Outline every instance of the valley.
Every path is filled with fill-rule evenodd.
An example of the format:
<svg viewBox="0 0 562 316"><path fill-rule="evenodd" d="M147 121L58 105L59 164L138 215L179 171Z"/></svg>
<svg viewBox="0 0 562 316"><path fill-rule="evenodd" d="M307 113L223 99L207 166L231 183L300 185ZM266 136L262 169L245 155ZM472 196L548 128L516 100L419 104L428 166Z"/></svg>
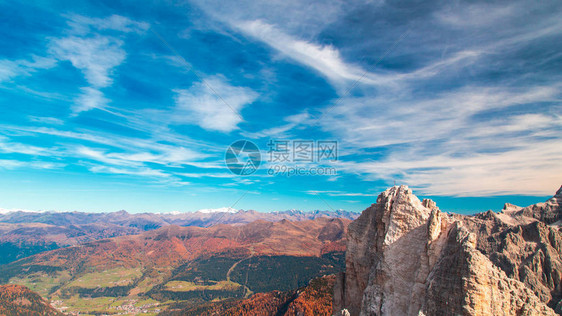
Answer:
<svg viewBox="0 0 562 316"><path fill-rule="evenodd" d="M127 313L155 315L163 311L190 308L206 302L249 298L252 294L276 291L287 291L306 286L311 279L340 272L344 269L345 232L350 220L338 218L317 218L319 219L293 222L286 220L271 222L260 220L244 225L217 225L209 228L169 226L135 235L115 237L40 253L11 263L0 266L0 282L8 284L20 284L50 300L57 309L71 315L90 315Z"/></svg>

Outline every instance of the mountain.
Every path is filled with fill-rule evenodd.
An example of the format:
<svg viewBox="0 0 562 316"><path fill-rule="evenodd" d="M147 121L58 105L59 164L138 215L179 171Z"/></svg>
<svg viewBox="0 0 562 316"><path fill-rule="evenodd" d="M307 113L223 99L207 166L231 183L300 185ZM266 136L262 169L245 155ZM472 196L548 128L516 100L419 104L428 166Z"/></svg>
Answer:
<svg viewBox="0 0 562 316"><path fill-rule="evenodd" d="M38 294L23 286L17 285L0 285L0 315L15 316L61 316L64 315L55 309Z"/></svg>
<svg viewBox="0 0 562 316"><path fill-rule="evenodd" d="M205 209L194 212L181 213L177 212L169 213L144 213L132 214L125 211L106 213L62 212L41 212L19 211L0 214L0 223L12 223L16 224L27 223L41 223L56 226L85 225L94 223L111 224L126 227L136 228L144 231L170 225L207 227L218 224L240 224L249 223L259 219L269 221L279 221L284 219L292 221L312 220L321 217L354 219L358 217L358 213L340 210L332 211L314 211L308 212L297 210L266 212L235 210L231 208L221 208L219 209Z"/></svg>
<svg viewBox="0 0 562 316"><path fill-rule="evenodd" d="M202 316L221 315L228 316L251 315L308 316L328 316L332 315L332 304L333 288L335 281L335 275L330 275L311 280L307 286L297 289L283 292L277 291L254 294L250 298L238 300L231 300L202 304L200 306L172 311L167 311L160 314L160 316Z"/></svg>
<svg viewBox="0 0 562 316"><path fill-rule="evenodd" d="M8 263L38 253L63 247L71 246L101 239L125 235L139 234L142 230L132 227L125 227L113 224L94 223L90 224L61 226L41 223L0 223L0 258L0 264Z"/></svg>
<svg viewBox="0 0 562 316"><path fill-rule="evenodd" d="M421 201L405 186L391 188L380 194L375 204L363 211L360 217L349 225L347 238L346 269L338 278L334 290L334 311L346 310L352 315L547 315L562 314L562 236L558 225L562 211L561 196L562 188L547 202L521 208L507 203L500 214L489 211L471 216L442 213L431 199Z"/></svg>
<svg viewBox="0 0 562 316"><path fill-rule="evenodd" d="M290 211L267 213L262 213L254 211L237 211L231 208L212 210L202 210L192 213L158 214L154 213L132 214L125 211L110 213L54 212L38 212L22 211L0 214L0 254L0 264L8 263L38 253L59 248L77 245L101 239L135 234L171 225L207 227L219 224L245 224L258 220L277 221L286 220L295 221L310 220L322 217L354 219L359 215L353 212L337 211L333 212L323 211L306 212L300 211Z"/></svg>
<svg viewBox="0 0 562 316"><path fill-rule="evenodd" d="M314 220L292 222L287 220L272 222L260 220L244 225L216 225L207 228L170 225L136 235L115 237L41 253L7 264L0 266L0 282L25 285L50 300L60 302L57 307L73 312L92 314L105 314L118 312L117 307L138 313L147 312L155 313L171 308L184 308L196 306L208 301L249 297L254 293L289 290L304 286L313 278L343 271L344 265L345 237L348 225L351 221L347 219L321 217Z"/></svg>

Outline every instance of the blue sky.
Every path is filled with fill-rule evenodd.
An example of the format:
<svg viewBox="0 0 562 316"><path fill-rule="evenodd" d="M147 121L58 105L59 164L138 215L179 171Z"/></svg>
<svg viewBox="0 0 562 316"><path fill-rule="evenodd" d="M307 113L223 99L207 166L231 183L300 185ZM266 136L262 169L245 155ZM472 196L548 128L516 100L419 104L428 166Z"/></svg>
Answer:
<svg viewBox="0 0 562 316"><path fill-rule="evenodd" d="M342 209L360 211L375 201L377 193L394 184L408 184L419 197L432 197L444 211L498 210L505 201L526 206L550 197L562 185L562 17L562 4L558 1L451 2L317 1L195 1L48 1L0 1L0 209L106 211L193 211L204 208L231 207L264 211L294 209ZM270 141L337 141L338 156L336 161L284 162L285 168L333 168L336 175L271 175L267 171L277 164L267 159ZM233 175L225 165L225 152L230 144L241 139L251 140L263 151L261 169L248 176Z"/></svg>

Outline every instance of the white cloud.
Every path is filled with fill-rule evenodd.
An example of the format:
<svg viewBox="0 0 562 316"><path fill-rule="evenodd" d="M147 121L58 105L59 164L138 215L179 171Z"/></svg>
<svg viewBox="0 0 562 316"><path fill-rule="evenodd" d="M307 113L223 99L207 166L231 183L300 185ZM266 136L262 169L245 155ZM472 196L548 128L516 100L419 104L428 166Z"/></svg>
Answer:
<svg viewBox="0 0 562 316"><path fill-rule="evenodd" d="M101 109L105 107L109 101L107 98L105 98L102 92L94 88L88 87L82 87L80 89L82 93L75 101L75 103L72 108L74 114L78 114L78 113L91 110L95 108Z"/></svg>
<svg viewBox="0 0 562 316"><path fill-rule="evenodd" d="M155 138L145 139L123 136L102 132L95 133L91 131L79 132L43 127L30 127L1 124L1 130L7 133L20 136L47 135L80 142L81 144L89 142L95 143L114 150L114 153L107 153L108 150L101 150L83 146L68 145L73 154L79 153L79 157L89 156L94 158L107 157L114 159L111 164L119 164L119 159L134 162L149 162L172 166L183 165L190 165L202 168L224 168L223 164L200 161L213 156L205 152L216 152L216 146L200 143L190 140L186 137L170 133L156 134ZM172 142L174 145L167 144Z"/></svg>
<svg viewBox="0 0 562 316"><path fill-rule="evenodd" d="M207 130L225 132L229 132L238 128L238 125L242 120L240 112L244 107L254 102L259 97L257 93L248 88L232 86L219 77L211 77L202 82L197 83L188 89L177 89L173 91L176 93L176 107L171 119L174 124L195 124Z"/></svg>
<svg viewBox="0 0 562 316"><path fill-rule="evenodd" d="M345 61L337 48L329 45L321 45L296 38L285 33L276 27L259 20L253 21L233 22L233 26L245 34L267 44L283 56L316 70L325 77L339 90L340 94L345 97L351 88L355 88L359 84L378 88L393 89L394 93L406 87L408 81L425 80L439 75L446 71L450 72L454 69L460 69L479 60L483 53L483 49L464 49L452 54L446 58L435 60L411 72L394 72L378 68L370 69L365 69L360 66ZM385 54L392 52L391 48L409 36L407 32L398 35L394 43ZM380 58L385 57L383 54Z"/></svg>
<svg viewBox="0 0 562 316"><path fill-rule="evenodd" d="M122 48L123 42L116 38L97 35L96 36L84 38L80 37L72 36L56 39L52 43L50 49L54 56L61 60L67 60L71 62L73 66L81 70L84 74L88 82L93 86L99 88L108 86L112 83L111 74L112 70L124 61L126 54Z"/></svg>

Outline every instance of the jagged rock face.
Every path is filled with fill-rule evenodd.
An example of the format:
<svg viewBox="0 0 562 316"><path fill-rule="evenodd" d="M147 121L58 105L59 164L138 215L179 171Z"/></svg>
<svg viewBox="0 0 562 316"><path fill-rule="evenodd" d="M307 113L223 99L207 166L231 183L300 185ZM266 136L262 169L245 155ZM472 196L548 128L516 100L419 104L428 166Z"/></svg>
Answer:
<svg viewBox="0 0 562 316"><path fill-rule="evenodd" d="M383 284L392 277L396 270L384 269L389 265L400 264L400 260L409 261L416 258L418 249L405 249L401 252L394 244L398 245L407 241L403 236L423 225L431 215L431 210L423 205L411 192L407 187L393 187L382 193L377 199L377 203L366 209L356 221L352 222L348 228L348 248L346 252L346 271L344 301L346 302L345 306L353 316L360 310L363 293L369 294L373 291L379 294L385 290ZM378 257L390 246L390 251L397 257L389 257L387 262ZM405 238L423 238L423 233L416 232ZM372 270L378 282L370 282L370 277ZM368 300L376 300L378 296L368 296ZM408 267L399 266L397 270L404 270ZM368 285L370 287L369 291L365 291Z"/></svg>
<svg viewBox="0 0 562 316"><path fill-rule="evenodd" d="M562 221L562 186L552 198L547 201L543 203L540 203L526 207L518 211L517 214L536 219L547 224L551 224Z"/></svg>
<svg viewBox="0 0 562 316"><path fill-rule="evenodd" d="M523 283L509 277L499 268L492 263L488 258L475 248L476 244L475 235L471 233L459 222L455 222L449 231L446 245L442 251L439 261L433 268L431 273L426 282L427 289L421 314L426 315L555 315L554 311L543 302L528 288Z"/></svg>
<svg viewBox="0 0 562 316"><path fill-rule="evenodd" d="M560 213L560 190L554 198L535 207L521 208L508 204L502 214L487 212L474 216L448 215L440 212L433 201L427 200L420 202L406 186L389 188L378 197L377 203L366 209L358 219L349 225L348 232L345 274L340 276L334 289L334 305L337 312L345 308L353 315L552 315L560 299L562 263L560 259L562 240L558 229L547 225L556 222ZM527 215L530 210L544 214ZM546 224L538 221L547 218Z"/></svg>
<svg viewBox="0 0 562 316"><path fill-rule="evenodd" d="M509 277L521 281L534 292L541 301L547 303L551 308L555 308L562 299L562 235L557 225L546 225L556 222L555 218L562 214L561 188L554 197L545 202L522 208L507 204L503 211L497 214L490 211L470 217L456 215L457 219L463 222L466 227L478 235L477 249L486 256ZM561 310L557 313L562 314Z"/></svg>
<svg viewBox="0 0 562 316"><path fill-rule="evenodd" d="M352 315L357 315L363 306L374 313L392 310L405 314L419 307L418 300L414 300L423 290L423 282L419 283L418 273L429 273L428 266L429 259L426 250L427 240L436 238L443 224L434 203L427 200L421 201L405 186L389 188L379 196L377 202L363 212L359 219L350 224L348 231L348 248L346 254L346 272L343 302ZM430 232L427 223L431 216L433 225Z"/></svg>

